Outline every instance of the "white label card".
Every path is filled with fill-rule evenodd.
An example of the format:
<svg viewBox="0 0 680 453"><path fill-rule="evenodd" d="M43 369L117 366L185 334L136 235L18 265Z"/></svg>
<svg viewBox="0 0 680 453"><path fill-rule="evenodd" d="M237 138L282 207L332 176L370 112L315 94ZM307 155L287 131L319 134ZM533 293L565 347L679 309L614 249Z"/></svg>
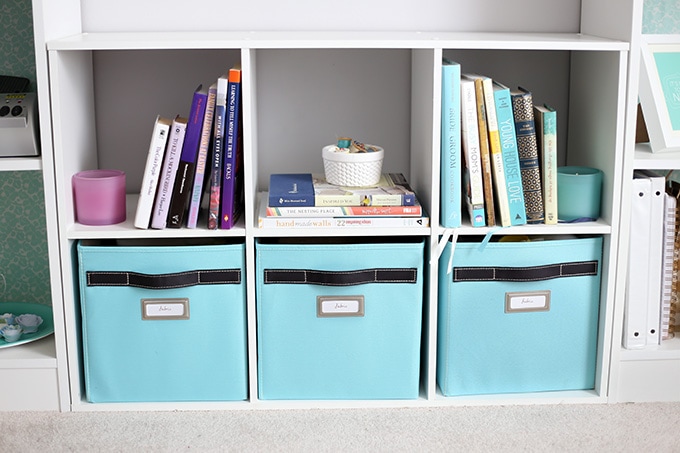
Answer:
<svg viewBox="0 0 680 453"><path fill-rule="evenodd" d="M512 292L506 293L505 308L505 313L523 312L546 311L550 311L550 298L551 294L549 290L544 291L518 292Z"/></svg>
<svg viewBox="0 0 680 453"><path fill-rule="evenodd" d="M317 296L317 317L364 316L364 296Z"/></svg>
<svg viewBox="0 0 680 453"><path fill-rule="evenodd" d="M164 319L189 319L189 300L186 298L179 298L175 299L142 299L142 319L146 320L155 319L159 320Z"/></svg>

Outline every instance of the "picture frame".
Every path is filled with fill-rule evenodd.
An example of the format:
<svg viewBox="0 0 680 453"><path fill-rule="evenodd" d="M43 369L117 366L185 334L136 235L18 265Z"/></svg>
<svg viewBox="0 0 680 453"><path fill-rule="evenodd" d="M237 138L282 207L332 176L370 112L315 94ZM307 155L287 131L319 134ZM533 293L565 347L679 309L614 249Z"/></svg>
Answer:
<svg viewBox="0 0 680 453"><path fill-rule="evenodd" d="M639 98L648 132L652 152L680 151L680 35L652 35L642 34L639 92Z"/></svg>

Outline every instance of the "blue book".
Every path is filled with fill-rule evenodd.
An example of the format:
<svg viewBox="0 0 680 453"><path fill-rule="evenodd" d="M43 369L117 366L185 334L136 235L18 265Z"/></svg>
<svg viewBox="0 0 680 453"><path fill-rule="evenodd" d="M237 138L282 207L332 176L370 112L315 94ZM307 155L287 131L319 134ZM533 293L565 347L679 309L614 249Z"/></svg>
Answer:
<svg viewBox="0 0 680 453"><path fill-rule="evenodd" d="M243 201L242 154L242 123L241 100L241 67L237 65L229 70L228 78L226 116L223 158L223 175L221 200L220 229L231 229L241 214Z"/></svg>
<svg viewBox="0 0 680 453"><path fill-rule="evenodd" d="M461 223L462 195L461 190L462 186L461 175L461 152L460 83L461 71L460 64L444 58L442 64L442 88L441 111L441 167L441 196L440 205L441 217L440 221L441 225L448 228L459 227Z"/></svg>
<svg viewBox="0 0 680 453"><path fill-rule="evenodd" d="M315 197L312 174L270 174L268 206L273 207L298 206L315 206Z"/></svg>
<svg viewBox="0 0 680 453"><path fill-rule="evenodd" d="M526 214L524 197L517 142L514 117L510 91L506 86L494 81L493 83L494 95L504 166L508 199L510 208L511 224L514 226L526 224Z"/></svg>

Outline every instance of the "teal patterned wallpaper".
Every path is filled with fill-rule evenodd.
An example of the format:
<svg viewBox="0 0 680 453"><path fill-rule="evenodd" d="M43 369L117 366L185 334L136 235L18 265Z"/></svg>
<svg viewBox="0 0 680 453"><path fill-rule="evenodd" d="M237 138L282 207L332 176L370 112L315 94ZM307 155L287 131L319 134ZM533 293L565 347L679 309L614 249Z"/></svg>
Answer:
<svg viewBox="0 0 680 453"><path fill-rule="evenodd" d="M648 34L675 34L680 33L680 1L676 0L647 0L644 2L643 15L643 33Z"/></svg>
<svg viewBox="0 0 680 453"><path fill-rule="evenodd" d="M31 80L31 91L35 91L35 57L33 37L32 8L30 0L1 0L0 5L0 15L2 19L0 27L0 68L0 74L25 77Z"/></svg>
<svg viewBox="0 0 680 453"><path fill-rule="evenodd" d="M42 175L39 171L26 171L24 172L0 172L0 265L0 301L32 302L51 304ZM31 0L1 0L0 7L0 74L25 77L31 81L30 91L35 91L35 58L33 36Z"/></svg>

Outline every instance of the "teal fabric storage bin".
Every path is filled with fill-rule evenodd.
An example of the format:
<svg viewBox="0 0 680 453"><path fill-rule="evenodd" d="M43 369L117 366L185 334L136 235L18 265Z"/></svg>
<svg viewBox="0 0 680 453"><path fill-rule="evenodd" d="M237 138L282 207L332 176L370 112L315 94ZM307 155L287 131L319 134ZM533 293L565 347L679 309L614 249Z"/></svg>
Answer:
<svg viewBox="0 0 680 453"><path fill-rule="evenodd" d="M457 243L454 250L451 243L447 244L439 261L439 291L437 379L440 390L446 396L593 389L595 384L602 239L598 238L552 239L530 242L492 242L483 246L479 243Z"/></svg>
<svg viewBox="0 0 680 453"><path fill-rule="evenodd" d="M176 246L104 246L81 243L77 245L82 319L82 339L85 383L87 400L94 403L105 402L209 401L245 400L248 396L244 268L244 244Z"/></svg>
<svg viewBox="0 0 680 453"><path fill-rule="evenodd" d="M256 243L258 367L259 397L264 400L281 399L413 399L419 396L419 380L423 291L423 267L424 239L415 239L388 243L279 243L261 240Z"/></svg>

